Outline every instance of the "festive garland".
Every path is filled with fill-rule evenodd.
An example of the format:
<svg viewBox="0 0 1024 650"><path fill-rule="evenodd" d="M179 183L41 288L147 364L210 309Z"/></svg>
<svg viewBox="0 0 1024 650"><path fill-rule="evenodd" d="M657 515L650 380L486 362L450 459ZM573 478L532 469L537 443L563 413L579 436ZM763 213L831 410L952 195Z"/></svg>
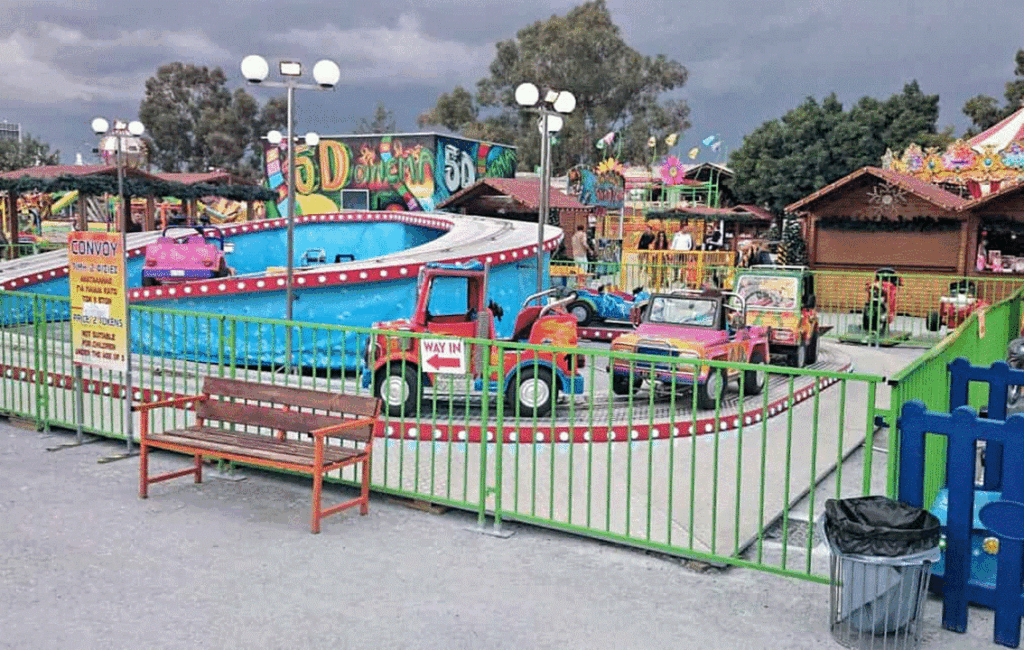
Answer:
<svg viewBox="0 0 1024 650"><path fill-rule="evenodd" d="M1012 217L1000 215L987 215L982 218L982 229L998 234L1008 234L1012 233L1019 234L1024 233L1024 222L1016 221Z"/></svg>
<svg viewBox="0 0 1024 650"><path fill-rule="evenodd" d="M818 228L825 230L868 232L945 232L959 230L961 221L954 218L921 216L907 219L903 218L893 219L861 219L853 217L830 217L822 218L817 221Z"/></svg>
<svg viewBox="0 0 1024 650"><path fill-rule="evenodd" d="M192 199L210 196L215 196L237 201L263 201L276 200L277 193L265 187L254 185L218 185L205 183L185 184L177 182L146 179L128 176L123 179L124 194L129 197L173 197L181 199ZM77 190L81 195L88 196L118 194L118 183L115 175L97 175L85 176L63 175L52 178L35 178L28 176L12 179L0 179L0 191L10 191L20 194L35 192L44 192L48 193Z"/></svg>

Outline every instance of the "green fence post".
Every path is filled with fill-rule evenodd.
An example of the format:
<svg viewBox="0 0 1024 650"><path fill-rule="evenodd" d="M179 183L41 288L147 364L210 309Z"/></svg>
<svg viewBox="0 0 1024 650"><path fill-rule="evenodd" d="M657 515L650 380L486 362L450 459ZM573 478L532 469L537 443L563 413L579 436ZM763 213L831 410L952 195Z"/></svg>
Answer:
<svg viewBox="0 0 1024 650"><path fill-rule="evenodd" d="M45 343L46 339L45 322L45 307L41 306L42 297L38 295L33 295L33 339L34 375L36 414L35 412L36 430L49 431L48 406L48 397L45 380L48 374L45 359Z"/></svg>

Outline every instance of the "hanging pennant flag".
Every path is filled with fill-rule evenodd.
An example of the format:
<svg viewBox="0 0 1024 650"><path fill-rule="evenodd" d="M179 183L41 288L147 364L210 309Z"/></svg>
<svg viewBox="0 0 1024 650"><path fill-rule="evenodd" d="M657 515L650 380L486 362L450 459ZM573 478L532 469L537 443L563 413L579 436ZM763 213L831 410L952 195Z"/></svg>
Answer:
<svg viewBox="0 0 1024 650"><path fill-rule="evenodd" d="M614 131L610 131L604 136L595 144L598 149L603 149L606 147L611 145L614 140L616 134Z"/></svg>
<svg viewBox="0 0 1024 650"><path fill-rule="evenodd" d="M676 133L671 133L666 137L665 141L668 146L672 147L676 145L678 134Z"/></svg>
<svg viewBox="0 0 1024 650"><path fill-rule="evenodd" d="M648 140L647 145L649 148L654 148L656 145L656 140L655 136L650 136Z"/></svg>
<svg viewBox="0 0 1024 650"><path fill-rule="evenodd" d="M689 158L694 160L697 156L699 152L699 147L693 147L688 153Z"/></svg>
<svg viewBox="0 0 1024 650"><path fill-rule="evenodd" d="M711 147L712 150L718 152L721 148L721 144L722 144L720 140L716 140Z"/></svg>
<svg viewBox="0 0 1024 650"><path fill-rule="evenodd" d="M705 146L711 146L714 141L715 143L716 137L715 135L710 135L712 136L708 136L702 140L702 144Z"/></svg>

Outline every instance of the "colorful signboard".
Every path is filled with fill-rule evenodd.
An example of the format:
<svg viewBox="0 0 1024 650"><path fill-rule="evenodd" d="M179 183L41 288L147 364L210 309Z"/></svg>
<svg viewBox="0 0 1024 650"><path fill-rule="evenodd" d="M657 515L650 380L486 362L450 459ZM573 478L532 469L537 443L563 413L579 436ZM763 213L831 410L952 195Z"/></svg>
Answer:
<svg viewBox="0 0 1024 650"><path fill-rule="evenodd" d="M580 202L586 205L598 206L614 210L623 208L625 193L625 179L621 172L616 169L609 170L595 169L591 167L581 165L570 169L568 176L568 182L572 193L576 195Z"/></svg>
<svg viewBox="0 0 1024 650"><path fill-rule="evenodd" d="M508 146L433 134L412 134L408 135L362 135L323 137L315 147L297 146L295 154L296 180L296 214L330 213L343 209L429 211L446 198L484 177L514 177L516 169L516 149ZM287 149L284 143L278 146L268 145L264 151L267 185L279 195L277 201L268 204L268 218L287 214Z"/></svg>
<svg viewBox="0 0 1024 650"><path fill-rule="evenodd" d="M122 236L118 233L76 231L68 234L68 250L71 314L71 328L74 363L121 372L127 371L127 313L125 259Z"/></svg>

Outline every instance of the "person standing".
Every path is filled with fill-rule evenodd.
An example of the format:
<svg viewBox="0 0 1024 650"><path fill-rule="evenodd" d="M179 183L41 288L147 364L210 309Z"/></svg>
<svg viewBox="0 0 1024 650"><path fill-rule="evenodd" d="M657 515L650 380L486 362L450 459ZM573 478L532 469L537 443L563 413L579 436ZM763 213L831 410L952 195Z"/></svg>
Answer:
<svg viewBox="0 0 1024 650"><path fill-rule="evenodd" d="M655 235L652 227L650 223L647 223L645 231L641 235L637 246L638 250L649 250L655 239Z"/></svg>
<svg viewBox="0 0 1024 650"><path fill-rule="evenodd" d="M693 249L693 238L681 221L678 230L674 235L670 246L671 250L680 251L689 251Z"/></svg>
<svg viewBox="0 0 1024 650"><path fill-rule="evenodd" d="M643 275L650 272L651 266L650 250L655 239L655 235L651 223L649 222L645 224L645 231L641 234L637 246L638 252L637 254L639 265L638 269L640 278L633 281L638 284L643 284Z"/></svg>
<svg viewBox="0 0 1024 650"><path fill-rule="evenodd" d="M650 260L651 264L650 270L651 282L654 287L660 288L666 286L667 272L666 255L665 251L669 250L669 244L667 236L663 230L659 230L656 235L654 241L650 247L652 251Z"/></svg>
<svg viewBox="0 0 1024 650"><path fill-rule="evenodd" d="M586 271L588 268L589 255L593 252L588 241L586 230L584 225L578 225L575 233L572 238L571 245L573 258L576 265Z"/></svg>

